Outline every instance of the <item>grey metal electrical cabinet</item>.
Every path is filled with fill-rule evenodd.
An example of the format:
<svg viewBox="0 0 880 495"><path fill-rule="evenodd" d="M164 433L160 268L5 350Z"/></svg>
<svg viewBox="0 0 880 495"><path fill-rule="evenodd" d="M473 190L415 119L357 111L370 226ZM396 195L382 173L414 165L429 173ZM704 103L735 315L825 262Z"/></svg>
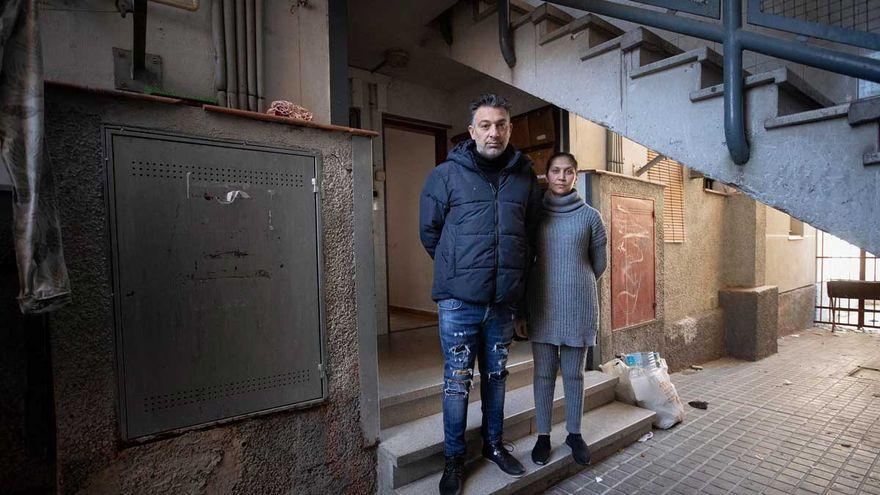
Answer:
<svg viewBox="0 0 880 495"><path fill-rule="evenodd" d="M122 437L132 439L254 413L316 403L326 398L320 232L320 197L313 181L320 176L320 157L314 153L106 126L105 133L113 270L117 359Z"/></svg>

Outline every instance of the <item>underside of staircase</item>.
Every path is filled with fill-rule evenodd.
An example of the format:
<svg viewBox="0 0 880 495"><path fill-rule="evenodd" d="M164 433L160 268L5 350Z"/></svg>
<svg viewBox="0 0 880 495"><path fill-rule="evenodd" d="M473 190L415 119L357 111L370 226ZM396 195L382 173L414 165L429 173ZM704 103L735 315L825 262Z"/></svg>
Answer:
<svg viewBox="0 0 880 495"><path fill-rule="evenodd" d="M757 200L874 253L880 252L880 229L876 228L880 212L880 154L878 150L880 97L836 104L785 67L757 74L745 74L745 123L752 156L744 166L731 161L725 141L723 118L722 56L707 46L685 51L645 27L623 30L616 21L585 12L578 18L547 3L537 7L515 0L511 2L512 29L517 62L513 68L508 67L498 49L498 13L481 2L461 2L453 9L453 44L435 40L431 46L441 54L603 126L706 175L736 187Z"/></svg>
<svg viewBox="0 0 880 495"><path fill-rule="evenodd" d="M513 449L512 453L528 471L522 478L514 478L505 474L496 466L481 458L479 376L475 377L474 387L470 395L466 436L468 448L464 494L491 494L534 493L548 487L582 468L573 462L569 449L563 445L566 434L564 423L564 407L561 378L557 381L553 410L553 427L551 439L554 449L550 460L544 466L537 466L530 460L530 452L536 438L535 412L531 382L533 363L530 359L509 369L508 386L505 403L504 439ZM442 385L439 375L437 384L383 398L380 402L382 427L378 455L379 492L383 494L417 494L436 493L444 464L443 448ZM583 433L595 463L633 442L650 430L654 412L614 401L617 378L592 370L585 375Z"/></svg>

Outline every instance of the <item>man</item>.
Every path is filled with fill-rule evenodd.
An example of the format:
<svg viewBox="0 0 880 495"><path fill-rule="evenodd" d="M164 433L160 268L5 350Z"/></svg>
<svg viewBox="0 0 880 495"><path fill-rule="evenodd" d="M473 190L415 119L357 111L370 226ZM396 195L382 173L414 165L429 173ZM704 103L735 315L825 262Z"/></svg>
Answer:
<svg viewBox="0 0 880 495"><path fill-rule="evenodd" d="M483 456L497 465L507 474L518 477L525 473L523 466L505 448L502 441L508 349L512 339L518 311L522 310L527 267L539 211L541 193L529 159L508 144L512 129L508 102L495 94L485 94L470 105L471 121L468 129L472 139L460 143L449 153L446 161L435 168L427 179L420 198L420 238L428 253L434 260L434 277L432 297L438 304L441 347L444 354L444 385L443 408L446 465L440 483L440 491L443 495L460 493L463 480L462 469L465 452L466 415L475 359L479 362L482 415Z"/></svg>

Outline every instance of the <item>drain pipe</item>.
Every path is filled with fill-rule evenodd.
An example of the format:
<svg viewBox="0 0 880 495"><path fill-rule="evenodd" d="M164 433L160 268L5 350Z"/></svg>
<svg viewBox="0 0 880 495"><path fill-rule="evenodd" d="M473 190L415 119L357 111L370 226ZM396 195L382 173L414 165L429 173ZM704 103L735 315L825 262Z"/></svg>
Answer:
<svg viewBox="0 0 880 495"><path fill-rule="evenodd" d="M511 31L510 12L510 0L497 0L499 25L499 42L501 51L504 59L509 67L512 68L516 65L516 57L514 47L513 36Z"/></svg>
<svg viewBox="0 0 880 495"><path fill-rule="evenodd" d="M222 2L214 0L211 5L212 27L212 39L214 51L214 84L218 105L223 106L227 106L227 85L225 36L223 25L223 21Z"/></svg>
<svg viewBox="0 0 880 495"><path fill-rule="evenodd" d="M246 35L245 0L236 0L235 16L236 34L236 40L235 44L236 52L237 83L237 90L238 104L237 108L247 110L247 101L247 50Z"/></svg>
<svg viewBox="0 0 880 495"><path fill-rule="evenodd" d="M223 0L223 15L225 42L225 60L227 80L226 82L227 104L228 108L238 108L237 87L236 54L235 43L236 39L235 32L235 9L234 0Z"/></svg>
<svg viewBox="0 0 880 495"><path fill-rule="evenodd" d="M264 49L263 29L265 24L264 17L264 0L256 0L255 7L256 37L255 35L256 51L256 55L255 59L256 67L256 86L257 106L256 110L261 113L266 111L265 98Z"/></svg>
<svg viewBox="0 0 880 495"><path fill-rule="evenodd" d="M724 0L723 24L727 39L723 45L724 111L724 120L725 136L730 156L734 163L742 165L748 162L750 153L749 145L746 138L744 120L744 88L742 60L743 50L739 35L742 25L742 9L741 0Z"/></svg>
<svg viewBox="0 0 880 495"><path fill-rule="evenodd" d="M255 27L255 0L246 0L246 6L245 14L246 24L246 33L247 37L246 41L247 61L246 59L247 73L247 109L251 111L257 111L257 99L256 66Z"/></svg>

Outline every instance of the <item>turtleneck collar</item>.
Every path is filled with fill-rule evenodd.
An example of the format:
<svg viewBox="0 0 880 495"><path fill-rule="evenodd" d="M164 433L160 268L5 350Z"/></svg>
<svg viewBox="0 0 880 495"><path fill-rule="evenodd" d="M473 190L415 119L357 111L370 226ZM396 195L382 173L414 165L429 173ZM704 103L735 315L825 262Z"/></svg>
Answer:
<svg viewBox="0 0 880 495"><path fill-rule="evenodd" d="M543 209L546 211L556 213L568 213L579 209L585 205L585 201L581 198L576 190L562 197L556 196L548 190L544 193L543 202Z"/></svg>

